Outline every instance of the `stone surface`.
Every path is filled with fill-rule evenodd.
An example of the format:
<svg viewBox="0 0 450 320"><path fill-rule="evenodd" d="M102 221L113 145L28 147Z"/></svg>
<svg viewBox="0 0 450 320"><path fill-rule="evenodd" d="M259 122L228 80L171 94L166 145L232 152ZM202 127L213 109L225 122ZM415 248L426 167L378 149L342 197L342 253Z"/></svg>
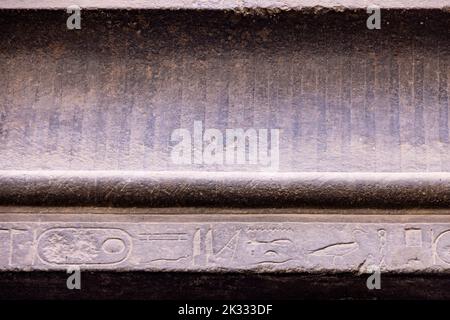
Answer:
<svg viewBox="0 0 450 320"><path fill-rule="evenodd" d="M244 271L267 272L343 272L366 273L378 268L383 272L450 272L450 224L446 216L353 216L251 215L193 215L85 215L55 214L13 215L3 213L0 217L0 267L1 271L22 270L62 270L75 266L88 270L143 271L176 271L237 272Z"/></svg>
<svg viewBox="0 0 450 320"><path fill-rule="evenodd" d="M77 4L83 8L95 9L96 8L120 8L127 9L131 8L140 9L240 9L244 8L257 9L299 10L303 8L321 7L326 8L335 8L339 9L348 8L364 8L371 5L378 5L385 8L442 8L450 6L447 0L429 0L425 1L411 0L224 0L220 1L214 0L93 0L4 0L0 4L0 8L31 9L55 9L66 8L71 5Z"/></svg>
<svg viewBox="0 0 450 320"><path fill-rule="evenodd" d="M193 131L194 121L203 121L204 128L214 128L222 132L228 128L280 129L279 172L450 172L448 95L450 82L450 24L449 13L436 10L389 11L383 14L382 30L367 30L365 11L315 14L284 13L272 16L246 16L229 12L157 11L119 11L83 12L81 30L71 31L66 28L67 13L63 11L4 11L0 13L0 129L0 170L36 170L263 171L268 169L258 164L232 165L174 164L170 156L176 142L170 140L174 130L182 128Z"/></svg>
<svg viewBox="0 0 450 320"><path fill-rule="evenodd" d="M340 13L245 15L226 12L168 11L130 12L83 12L82 31L67 31L65 11L0 11L0 22L0 205L43 205L35 208L2 208L0 216L0 270L4 272L64 271L73 266L89 271L247 273L365 273L377 267L387 273L449 274L450 266L449 176L450 171L448 93L449 60L448 13L441 10L393 11L383 12L383 27L380 31L366 30L367 13L363 10ZM260 173L261 167L234 167L193 165L179 166L169 162L171 132L178 128L191 128L195 120L201 120L210 128L281 128L280 173ZM117 206L126 208L49 208L44 206ZM332 212L334 206L352 208Z"/></svg>
<svg viewBox="0 0 450 320"><path fill-rule="evenodd" d="M0 170L0 205L83 206L144 207L182 207L248 208L256 207L271 208L377 208L381 209L396 208L421 208L448 209L450 205L450 173L367 173L311 172L307 173L291 172L228 172L138 171L66 171L44 170L30 171Z"/></svg>

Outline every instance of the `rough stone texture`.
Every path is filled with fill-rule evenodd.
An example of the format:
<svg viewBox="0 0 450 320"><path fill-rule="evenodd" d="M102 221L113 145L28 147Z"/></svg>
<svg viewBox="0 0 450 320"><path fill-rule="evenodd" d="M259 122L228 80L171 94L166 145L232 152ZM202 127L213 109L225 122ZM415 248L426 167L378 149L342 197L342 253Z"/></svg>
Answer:
<svg viewBox="0 0 450 320"><path fill-rule="evenodd" d="M263 216L221 215L196 216L182 215L166 217L155 215L20 215L1 214L0 219L0 269L4 271L13 270L65 270L72 265L87 270L144 271L182 271L235 272L246 271L269 272L343 272L365 273L378 268L383 272L450 272L450 224L446 216L355 216L345 217L335 216L269 215Z"/></svg>
<svg viewBox="0 0 450 320"><path fill-rule="evenodd" d="M176 165L170 161L170 152L174 144L170 139L173 130L180 128L192 129L195 120L201 120L206 128L255 128L280 129L280 171L311 172L323 171L352 172L450 172L448 95L450 83L450 24L449 13L436 10L385 12L381 30L367 30L366 25L367 13L362 10L355 12L313 14L285 13L267 17L249 16L220 12L173 11L123 12L87 12L83 14L81 31L66 30L67 13L60 11L2 11L0 18L0 170L115 170L258 171L267 169L258 165Z"/></svg>
<svg viewBox="0 0 450 320"><path fill-rule="evenodd" d="M425 1L411 0L223 0L219 1L215 0L3 0L0 4L0 8L17 9L54 9L67 8L68 6L76 4L83 8L118 8L127 9L131 8L140 9L242 9L242 8L255 9L299 10L303 8L321 7L326 8L335 8L339 9L348 8L364 8L371 5L377 5L386 8L440 8L449 7L449 2L445 0L429 0Z"/></svg>

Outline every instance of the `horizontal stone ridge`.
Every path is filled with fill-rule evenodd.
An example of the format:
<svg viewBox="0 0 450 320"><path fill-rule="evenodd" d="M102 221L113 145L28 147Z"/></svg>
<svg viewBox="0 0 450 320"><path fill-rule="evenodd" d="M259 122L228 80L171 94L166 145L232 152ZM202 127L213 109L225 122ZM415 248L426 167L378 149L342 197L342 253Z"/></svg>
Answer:
<svg viewBox="0 0 450 320"><path fill-rule="evenodd" d="M267 9L298 10L305 8L321 7L326 8L364 8L371 5L376 5L387 8L442 8L449 5L447 1L443 0L430 0L426 1L408 0L283 0L279 1L269 0L227 0L223 1L207 0L128 0L80 0L76 1L66 0L3 0L0 4L0 8L29 9L55 9L66 8L75 3L83 8L95 9L96 8L118 8L127 9L131 8L140 9L237 9L241 8L258 9Z"/></svg>
<svg viewBox="0 0 450 320"><path fill-rule="evenodd" d="M183 171L60 171L48 170L28 171L0 170L0 205L81 206L154 207L242 207L291 208L295 207L332 208L448 208L450 204L450 173L439 172L425 173L315 172L304 173L294 172L207 172Z"/></svg>
<svg viewBox="0 0 450 320"><path fill-rule="evenodd" d="M1 271L16 270L28 271L41 270L62 270L72 267L79 267L83 270L164 271L197 271L216 272L225 271L286 272L354 272L367 273L377 269L383 272L448 272L450 268L450 256L448 250L450 243L450 224L446 217L413 216L409 217L402 216L380 217L354 216L343 219L339 216L319 216L316 220L301 215L289 216L231 216L227 217L212 215L206 217L181 215L164 218L153 215L93 215L89 216L71 215L24 215L2 214L0 218L0 267Z"/></svg>

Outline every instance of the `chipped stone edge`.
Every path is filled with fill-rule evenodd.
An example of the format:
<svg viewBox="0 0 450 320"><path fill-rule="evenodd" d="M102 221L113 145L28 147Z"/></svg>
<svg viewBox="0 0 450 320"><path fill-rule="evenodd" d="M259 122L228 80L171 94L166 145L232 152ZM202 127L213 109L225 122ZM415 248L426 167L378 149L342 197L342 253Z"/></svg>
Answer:
<svg viewBox="0 0 450 320"><path fill-rule="evenodd" d="M203 10L230 10L242 12L250 12L267 11L275 13L279 11L293 11L310 10L319 11L329 9L337 11L341 11L355 9L364 9L371 5L376 5L382 8L389 9L440 9L448 11L450 7L448 2L444 0L423 1L413 0L409 1L403 0L365 0L361 1L353 0L283 0L279 1L269 0L227 0L223 1L205 0L158 0L154 1L136 0L96 0L92 1L86 0L3 0L0 4L0 9L64 9L71 5L77 5L84 9L123 9L127 10L138 9L159 9L180 10L184 9Z"/></svg>

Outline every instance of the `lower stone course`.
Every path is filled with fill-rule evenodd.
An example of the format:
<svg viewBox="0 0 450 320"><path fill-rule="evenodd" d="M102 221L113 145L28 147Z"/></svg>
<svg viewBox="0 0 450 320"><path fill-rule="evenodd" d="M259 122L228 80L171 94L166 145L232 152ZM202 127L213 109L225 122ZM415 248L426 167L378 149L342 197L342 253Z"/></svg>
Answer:
<svg viewBox="0 0 450 320"><path fill-rule="evenodd" d="M156 271L212 271L301 272L371 272L377 268L387 272L447 272L450 268L450 222L446 216L419 216L395 215L391 216L357 215L259 215L149 215L73 214L1 214L0 215L0 271L63 270L74 266L91 270Z"/></svg>

